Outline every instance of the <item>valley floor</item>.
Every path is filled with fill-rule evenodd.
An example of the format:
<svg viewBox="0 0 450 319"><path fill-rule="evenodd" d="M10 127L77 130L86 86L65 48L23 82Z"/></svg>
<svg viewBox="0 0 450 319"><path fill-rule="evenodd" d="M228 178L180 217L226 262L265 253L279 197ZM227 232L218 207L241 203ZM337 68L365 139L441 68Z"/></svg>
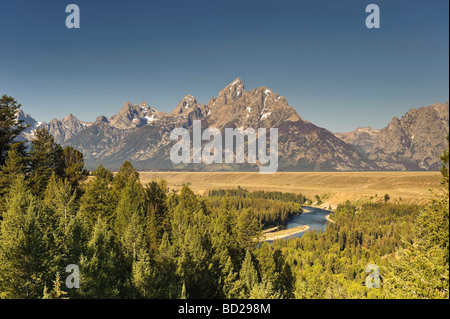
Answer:
<svg viewBox="0 0 450 319"><path fill-rule="evenodd" d="M235 188L239 186L251 190L261 190L300 193L304 194L309 198L313 199L316 194L321 197L322 203L316 206L335 209L338 204L349 200L353 201L358 200L384 201L384 195L388 193L390 202L421 203L428 201L431 197L430 189L436 190L440 187L441 177L441 172L280 172L273 174L260 174L256 172L140 172L141 182L146 183L154 179L163 179L167 181L170 188L178 190L186 183L193 191L200 194L207 194L208 190L222 188Z"/></svg>

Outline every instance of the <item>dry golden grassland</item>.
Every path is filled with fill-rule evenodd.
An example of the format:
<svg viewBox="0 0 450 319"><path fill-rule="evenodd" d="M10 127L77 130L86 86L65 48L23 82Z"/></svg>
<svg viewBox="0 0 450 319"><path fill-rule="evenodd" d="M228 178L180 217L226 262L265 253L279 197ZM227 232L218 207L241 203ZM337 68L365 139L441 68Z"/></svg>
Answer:
<svg viewBox="0 0 450 319"><path fill-rule="evenodd" d="M280 172L273 174L260 174L256 172L140 172L140 177L143 184L155 179L165 179L171 189L179 190L184 184L188 184L193 191L199 194L207 194L208 190L221 188L225 189L240 186L249 190L260 190L302 193L313 200L316 194L320 196L323 202L320 206L335 208L337 204L350 200L354 201L361 200L384 201L384 195L388 194L391 202L423 203L429 200L431 196L430 189L438 190L440 186L441 176L440 172Z"/></svg>

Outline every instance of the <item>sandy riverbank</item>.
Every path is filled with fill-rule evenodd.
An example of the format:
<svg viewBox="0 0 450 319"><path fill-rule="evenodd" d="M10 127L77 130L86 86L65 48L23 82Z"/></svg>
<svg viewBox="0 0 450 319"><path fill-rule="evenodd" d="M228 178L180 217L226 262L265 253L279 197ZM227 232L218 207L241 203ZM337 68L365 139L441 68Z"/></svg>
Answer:
<svg viewBox="0 0 450 319"><path fill-rule="evenodd" d="M335 221L333 221L330 217L331 214L330 214L326 216L327 221L332 222L330 223L335 223Z"/></svg>
<svg viewBox="0 0 450 319"><path fill-rule="evenodd" d="M291 236L307 231L310 227L306 225L302 225L291 229L287 229L278 231L265 233L260 240L261 241L272 241L277 239L288 238Z"/></svg>

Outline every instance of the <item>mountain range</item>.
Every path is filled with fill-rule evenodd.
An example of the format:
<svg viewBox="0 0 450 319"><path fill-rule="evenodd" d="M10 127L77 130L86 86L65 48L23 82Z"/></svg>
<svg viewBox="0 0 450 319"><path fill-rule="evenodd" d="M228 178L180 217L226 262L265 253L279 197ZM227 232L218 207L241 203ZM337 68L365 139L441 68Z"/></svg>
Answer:
<svg viewBox="0 0 450 319"><path fill-rule="evenodd" d="M222 90L205 105L199 103L193 95L184 96L170 113L162 112L144 102L137 104L126 102L118 113L108 118L101 115L93 122L82 122L71 113L61 120L54 119L48 123L38 122L20 110L17 117L29 126L22 135L22 139L32 140L35 128L45 126L59 144L73 146L84 154L87 169L93 169L101 163L112 170L118 169L124 160L130 160L138 170L240 170L251 171L256 170L259 164L173 164L169 156L171 148L175 142L170 140L170 133L174 128L183 127L191 131L194 120L202 120L202 128L215 127L224 132L225 128L278 128L279 171L361 171L384 170L438 170L441 165L439 156L447 146L446 137L449 131L449 106L448 102L410 110L399 119L395 116L386 127L380 130L368 127L360 128L348 133L335 133L315 125L300 116L284 97L263 86L247 91L241 79L237 78Z"/></svg>

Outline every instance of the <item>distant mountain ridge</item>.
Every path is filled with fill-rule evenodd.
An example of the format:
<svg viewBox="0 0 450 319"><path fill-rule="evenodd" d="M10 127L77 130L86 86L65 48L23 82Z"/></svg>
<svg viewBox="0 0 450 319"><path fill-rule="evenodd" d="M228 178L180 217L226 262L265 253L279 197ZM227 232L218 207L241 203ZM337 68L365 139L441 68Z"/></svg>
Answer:
<svg viewBox="0 0 450 319"><path fill-rule="evenodd" d="M335 133L335 135L344 141L352 145L369 158L376 162L382 169L397 170L439 170L442 164L440 158L443 149L447 148L447 143L445 137L449 132L449 102L409 109L400 119L395 116L386 127L380 130L373 129L369 127L363 128L359 128L354 131L347 133Z"/></svg>
<svg viewBox="0 0 450 319"><path fill-rule="evenodd" d="M351 132L345 133L334 133L336 137L340 138L342 140L347 143L352 145L360 152L365 154L369 153L373 146L377 140L380 132L380 130L374 129L370 127L358 127L357 129Z"/></svg>
<svg viewBox="0 0 450 319"><path fill-rule="evenodd" d="M184 127L192 131L193 120L202 120L202 127L217 127L223 132L225 128L278 128L279 150L279 171L353 171L376 170L421 170L436 169L440 154L446 146L445 137L448 132L448 102L417 109L412 109L399 120L394 118L386 128L379 130L368 128L361 128L349 133L333 133L302 118L284 97L263 86L246 91L241 79L237 78L223 89L205 105L200 104L193 95L185 95L170 113L162 112L144 102L137 104L126 102L118 113L108 118L101 115L93 123L81 121L71 114L61 120L54 119L48 123L39 123L22 112L18 116L29 122L30 126L23 135L24 139L31 140L33 136L33 130L42 125L48 129L58 143L74 146L84 154L87 168L93 169L100 163L112 169L116 169L126 160L130 160L139 170L226 170L256 170L259 164L173 164L169 157L171 147L176 142L170 141L170 132L177 127ZM404 142L413 139L414 143ZM427 143L427 150L422 146Z"/></svg>
<svg viewBox="0 0 450 319"><path fill-rule="evenodd" d="M390 167L402 170L437 170L443 165L439 157L442 153L442 150L447 148L447 142L445 138L449 131L449 102L445 103L437 103L427 107L412 108L399 119L395 116L388 125L381 130L377 139L369 153L368 157L373 160L378 162L381 167Z"/></svg>

